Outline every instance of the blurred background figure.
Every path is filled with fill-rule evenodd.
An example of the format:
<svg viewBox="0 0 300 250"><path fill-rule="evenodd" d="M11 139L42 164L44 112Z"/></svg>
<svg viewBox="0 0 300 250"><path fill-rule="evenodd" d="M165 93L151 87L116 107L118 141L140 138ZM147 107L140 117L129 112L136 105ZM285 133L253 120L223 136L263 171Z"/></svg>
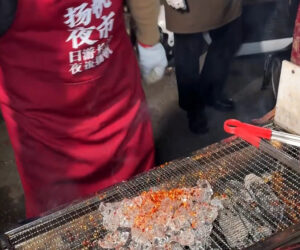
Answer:
<svg viewBox="0 0 300 250"><path fill-rule="evenodd" d="M222 111L232 111L235 103L224 95L223 90L229 71L230 63L241 44L242 40L242 23L241 19L242 7L242 1L238 0L186 0L186 8L182 8L176 9L171 0L164 2L166 10L166 21L167 29L174 32L175 44L174 50L175 60L175 66L179 95L179 106L186 111L188 117L190 130L195 133L206 133L208 130L206 117L204 112L206 104L212 106L216 109ZM200 57L207 49L207 54L203 69L200 75Z"/></svg>
<svg viewBox="0 0 300 250"><path fill-rule="evenodd" d="M295 11L297 7L297 14L295 22L293 38L293 43L290 49L289 51L288 49L288 56L283 59L289 60L292 62L297 65L300 65L300 6L299 1L293 1L291 4ZM268 123L274 119L276 111L276 107L269 112L260 118L251 120L253 121L251 122L258 125L262 125ZM291 58L289 59L289 58L290 53L291 54ZM276 80L279 82L279 79ZM277 94L276 92L276 96L277 98Z"/></svg>

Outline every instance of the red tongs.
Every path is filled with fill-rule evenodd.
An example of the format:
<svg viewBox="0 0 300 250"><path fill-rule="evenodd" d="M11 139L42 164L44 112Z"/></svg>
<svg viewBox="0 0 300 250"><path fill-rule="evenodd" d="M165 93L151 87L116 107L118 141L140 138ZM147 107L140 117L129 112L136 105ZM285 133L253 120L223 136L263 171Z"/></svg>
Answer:
<svg viewBox="0 0 300 250"><path fill-rule="evenodd" d="M239 121L234 119L231 119L224 122L224 129L227 133L235 135L241 138L254 146L258 148L262 139L270 140L274 140L295 146L300 147L300 136L281 132L276 131L266 128L254 126L246 123L243 123Z"/></svg>

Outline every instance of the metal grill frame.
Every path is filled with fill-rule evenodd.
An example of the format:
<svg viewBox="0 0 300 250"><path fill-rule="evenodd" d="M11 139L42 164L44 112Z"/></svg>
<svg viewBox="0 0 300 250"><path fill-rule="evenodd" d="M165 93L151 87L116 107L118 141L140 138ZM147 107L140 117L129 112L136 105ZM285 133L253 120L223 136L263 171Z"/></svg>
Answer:
<svg viewBox="0 0 300 250"><path fill-rule="evenodd" d="M224 150L224 147L237 147L237 151L232 152L240 154L239 150L250 148L251 150L255 150L252 146L234 137L231 137L220 142L216 143L194 153L189 157L180 159L169 163L163 167L159 167L148 172L140 175L127 182L120 183L101 192L95 196L82 202L74 203L63 209L48 215L23 226L8 232L5 234L8 244L8 248L12 249L20 244L49 231L55 229L96 210L101 202L111 202L125 198L122 190L126 190L129 195L125 197L127 198L135 196L141 192L157 185L156 179L160 179L160 181L168 181L167 178L175 172L179 172L184 176L188 171L186 164L192 164L194 157L202 156L197 161L203 161L207 159L216 160L219 151ZM255 243L248 249L273 249L300 236L300 223L290 227L282 232L275 234L262 242ZM263 153L275 159L300 175L300 162L295 155L289 154L288 150L279 150L267 142L262 142L260 150ZM214 232L216 238L228 247L227 243ZM235 165L233 171L237 172L233 174L238 174L236 167ZM143 188L137 185L143 181ZM210 160L208 160L208 164L204 162L203 167L209 164Z"/></svg>

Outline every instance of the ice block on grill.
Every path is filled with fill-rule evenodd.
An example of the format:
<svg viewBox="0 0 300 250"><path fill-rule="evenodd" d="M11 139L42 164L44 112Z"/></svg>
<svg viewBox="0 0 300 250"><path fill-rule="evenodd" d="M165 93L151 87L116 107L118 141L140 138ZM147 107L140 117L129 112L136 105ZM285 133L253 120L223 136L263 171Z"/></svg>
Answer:
<svg viewBox="0 0 300 250"><path fill-rule="evenodd" d="M109 231L103 242L100 239L99 244L103 246L111 247L122 246L117 243L117 237L121 235L118 228L126 226L130 229L131 241L130 246L134 249L146 249L150 246L157 249L170 247L172 242L177 243L181 246L195 247L200 245L205 246L209 241L208 239L213 228L212 224L218 215L218 211L221 207L221 203L215 199L211 200L213 193L211 186L206 180L199 180L196 187L188 188L180 188L168 190L160 190L144 192L139 196L114 203L100 203L99 210L103 216L103 225ZM123 240L124 245L127 241Z"/></svg>

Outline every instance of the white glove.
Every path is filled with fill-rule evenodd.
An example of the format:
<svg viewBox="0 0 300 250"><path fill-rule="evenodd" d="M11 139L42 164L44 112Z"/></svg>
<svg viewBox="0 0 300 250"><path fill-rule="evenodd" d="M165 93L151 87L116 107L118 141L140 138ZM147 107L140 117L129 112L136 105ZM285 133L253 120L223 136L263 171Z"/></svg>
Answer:
<svg viewBox="0 0 300 250"><path fill-rule="evenodd" d="M186 0L166 0L167 4L172 7L178 10L187 10L187 5Z"/></svg>
<svg viewBox="0 0 300 250"><path fill-rule="evenodd" d="M161 43L159 43L155 45L150 47L144 47L139 44L138 43L139 57L139 62L141 70L142 75L144 79L147 83L153 83L159 81L163 76L168 63L167 61L166 54L165 50Z"/></svg>

